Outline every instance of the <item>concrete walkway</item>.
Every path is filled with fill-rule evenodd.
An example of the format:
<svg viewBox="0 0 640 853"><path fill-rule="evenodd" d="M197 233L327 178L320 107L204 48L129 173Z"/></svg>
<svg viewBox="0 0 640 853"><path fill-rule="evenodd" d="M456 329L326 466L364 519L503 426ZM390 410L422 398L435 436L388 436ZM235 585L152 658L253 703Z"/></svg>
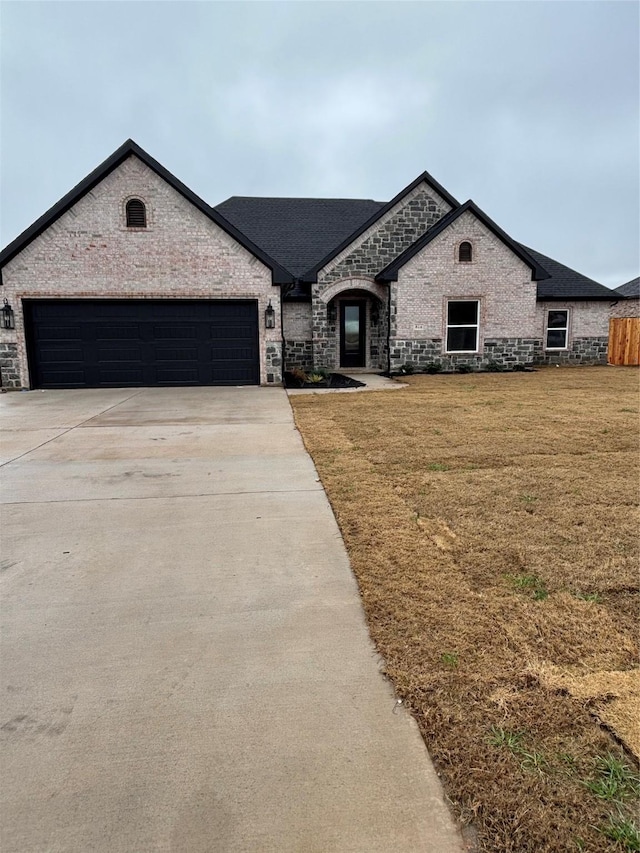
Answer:
<svg viewBox="0 0 640 853"><path fill-rule="evenodd" d="M333 514L294 425L285 392L278 388L33 391L2 395L2 670L1 851L5 852L142 853L146 851L286 853L460 852L461 845L416 726L395 703L369 640L356 587Z"/></svg>

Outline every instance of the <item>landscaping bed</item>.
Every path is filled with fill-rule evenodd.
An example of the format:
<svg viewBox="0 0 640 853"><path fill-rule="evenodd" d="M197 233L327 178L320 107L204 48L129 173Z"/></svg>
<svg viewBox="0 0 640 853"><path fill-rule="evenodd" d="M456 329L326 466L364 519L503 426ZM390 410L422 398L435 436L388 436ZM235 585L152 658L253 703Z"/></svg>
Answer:
<svg viewBox="0 0 640 853"><path fill-rule="evenodd" d="M366 384L342 374L322 370L306 372L299 369L295 369L291 371L285 371L283 381L284 386L289 389L294 389L305 388L312 389L333 388L333 389L362 387Z"/></svg>
<svg viewBox="0 0 640 853"><path fill-rule="evenodd" d="M459 820L468 827L477 851L507 853L639 851L636 817L638 797L638 629L640 614L638 584L638 373L632 368L542 368L534 373L410 376L396 393L291 397L296 421L334 508L359 585L371 633L397 693L415 717Z"/></svg>

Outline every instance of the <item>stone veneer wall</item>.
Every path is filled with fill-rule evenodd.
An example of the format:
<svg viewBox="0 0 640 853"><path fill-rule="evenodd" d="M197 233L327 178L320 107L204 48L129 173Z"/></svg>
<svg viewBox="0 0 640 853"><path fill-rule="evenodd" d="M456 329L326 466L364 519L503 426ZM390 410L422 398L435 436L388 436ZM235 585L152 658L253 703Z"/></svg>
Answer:
<svg viewBox="0 0 640 853"><path fill-rule="evenodd" d="M14 389L22 387L20 376L20 369L17 343L3 342L0 342L0 384L2 388L9 389Z"/></svg>
<svg viewBox="0 0 640 853"><path fill-rule="evenodd" d="M334 366L338 365L337 324L334 310L323 302L321 296L328 287L341 280L364 279L374 280L375 275L412 244L430 227L436 223L451 209L450 205L423 182L327 265L318 275L318 281L312 285L313 359L316 366ZM369 358L372 367L379 362L386 367L386 324L384 328L385 345L380 347L380 333L370 340L370 346L376 350L376 357L370 349Z"/></svg>
<svg viewBox="0 0 640 853"><path fill-rule="evenodd" d="M375 276L381 270L412 244L451 209L447 203L425 185L421 185L410 194L362 236L327 265L319 275L319 281L325 286L344 278Z"/></svg>
<svg viewBox="0 0 640 853"><path fill-rule="evenodd" d="M441 338L411 340L395 339L391 341L391 369L395 371L404 365L411 364L416 371L422 370L431 365L437 365L441 370L454 371L461 365L468 365L475 370L485 370L493 365L506 369L512 368L517 365L524 366L537 363L542 353L542 340L531 338L507 338L485 339L483 352L476 353L443 354L443 343Z"/></svg>
<svg viewBox="0 0 640 853"><path fill-rule="evenodd" d="M595 337L573 338L568 349L559 351L542 351L536 363L543 364L575 365L580 364L586 365L607 364L608 336Z"/></svg>
<svg viewBox="0 0 640 853"><path fill-rule="evenodd" d="M391 341L391 371L397 371L405 365L410 365L417 371L423 370L431 365L437 365L443 371L455 371L462 365L467 365L474 370L485 370L492 367L510 369L516 366L551 365L594 365L607 363L608 337L573 338L568 349L560 351L544 351L542 338L509 338L485 339L483 351L478 353L443 354L442 339L412 340L395 339Z"/></svg>
<svg viewBox="0 0 640 853"><path fill-rule="evenodd" d="M19 253L3 269L4 293L14 308L16 328L9 341L17 345L21 385L29 387L22 298L110 298L253 299L258 301L260 370L260 382L281 382L280 288L272 286L272 271L138 159L132 155ZM148 227L144 229L127 229L125 218L125 202L130 197L140 197L147 205ZM264 329L264 312L270 300L275 311L275 329Z"/></svg>
<svg viewBox="0 0 640 853"><path fill-rule="evenodd" d="M312 340L302 341L291 341L287 340L285 343L285 369L289 371L294 368L299 368L303 370L308 371L312 369L314 365L313 358L313 344Z"/></svg>
<svg viewBox="0 0 640 853"><path fill-rule="evenodd" d="M313 366L312 319L311 302L288 302L284 301L283 306L283 324L285 343L284 369L289 370L296 368L300 368L304 370L310 370Z"/></svg>

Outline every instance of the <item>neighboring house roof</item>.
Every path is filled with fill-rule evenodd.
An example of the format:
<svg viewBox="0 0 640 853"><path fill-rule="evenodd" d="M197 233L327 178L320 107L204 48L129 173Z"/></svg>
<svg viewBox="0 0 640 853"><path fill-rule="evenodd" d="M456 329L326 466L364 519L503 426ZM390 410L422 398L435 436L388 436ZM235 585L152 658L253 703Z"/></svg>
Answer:
<svg viewBox="0 0 640 853"><path fill-rule="evenodd" d="M272 270L273 284L285 284L293 281L292 275L219 213L207 204L133 141L129 139L90 174L13 241L0 253L0 268L6 264L98 184L131 155L135 155L153 171L252 254Z"/></svg>
<svg viewBox="0 0 640 853"><path fill-rule="evenodd" d="M531 253L513 240L471 200L468 201L451 211L441 219L376 276L376 280L386 282L397 280L399 270L413 257L461 216L466 212L471 212L523 261L532 270L532 280L540 280L550 278L549 274Z"/></svg>
<svg viewBox="0 0 640 853"><path fill-rule="evenodd" d="M627 298L640 298L640 276L615 289L615 293Z"/></svg>
<svg viewBox="0 0 640 853"><path fill-rule="evenodd" d="M264 198L233 196L215 207L223 216L267 252L295 276L299 278L321 258L325 256L357 230L362 224L376 214L387 203L370 200L347 199Z"/></svg>
<svg viewBox="0 0 640 853"><path fill-rule="evenodd" d="M543 282L539 282L537 288L537 297L539 301L570 300L607 300L611 301L616 298L614 292L608 288L556 261L538 252L523 246L549 273L549 278Z"/></svg>

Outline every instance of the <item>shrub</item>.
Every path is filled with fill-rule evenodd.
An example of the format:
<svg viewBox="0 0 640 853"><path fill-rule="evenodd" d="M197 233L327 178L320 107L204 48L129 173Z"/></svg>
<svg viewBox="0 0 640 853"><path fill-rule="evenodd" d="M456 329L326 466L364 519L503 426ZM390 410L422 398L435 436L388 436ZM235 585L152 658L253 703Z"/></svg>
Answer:
<svg viewBox="0 0 640 853"><path fill-rule="evenodd" d="M298 381L302 383L307 382L307 374L302 368L298 367L293 367L290 372L292 377Z"/></svg>
<svg viewBox="0 0 640 853"><path fill-rule="evenodd" d="M426 365L424 369L426 373L431 375L436 374L442 371L442 364L435 362L431 362Z"/></svg>
<svg viewBox="0 0 640 853"><path fill-rule="evenodd" d="M461 363L457 365L457 372L462 374L466 374L470 373L474 370L471 365L467 363Z"/></svg>
<svg viewBox="0 0 640 853"><path fill-rule="evenodd" d="M399 368L399 373L405 375L410 375L414 373L414 365L411 363L405 363Z"/></svg>

